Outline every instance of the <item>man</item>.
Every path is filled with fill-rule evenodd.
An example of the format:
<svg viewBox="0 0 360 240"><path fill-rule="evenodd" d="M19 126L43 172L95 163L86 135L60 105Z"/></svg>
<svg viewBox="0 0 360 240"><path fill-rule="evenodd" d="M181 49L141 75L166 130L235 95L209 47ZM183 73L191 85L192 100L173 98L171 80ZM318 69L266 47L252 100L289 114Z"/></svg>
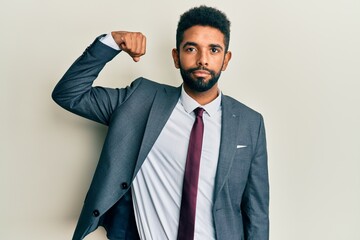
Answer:
<svg viewBox="0 0 360 240"><path fill-rule="evenodd" d="M74 113L108 126L108 132L94 177L85 200L84 205L73 239L82 239L100 225L106 227L108 239L225 239L254 239L259 240L268 239L269 225L268 213L269 195L265 134L263 120L261 115L235 100L222 94L218 88L218 81L221 71L225 70L231 58L231 53L228 49L230 36L230 23L225 15L217 9L203 6L191 9L182 15L178 24L176 39L176 48L172 50L175 67L179 69L184 83L178 88L153 82L144 78L138 78L128 87L121 89L113 89L101 87L92 87L93 82L105 64L122 51L128 53L136 63L146 51L146 37L140 33L117 31L99 37L73 64L54 89L53 98L59 105Z"/></svg>

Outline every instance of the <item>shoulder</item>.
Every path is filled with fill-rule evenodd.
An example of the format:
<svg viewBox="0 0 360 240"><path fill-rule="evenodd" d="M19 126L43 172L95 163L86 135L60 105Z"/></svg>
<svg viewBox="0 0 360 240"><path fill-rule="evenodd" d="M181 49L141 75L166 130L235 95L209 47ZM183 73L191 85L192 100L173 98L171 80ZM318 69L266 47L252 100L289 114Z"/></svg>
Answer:
<svg viewBox="0 0 360 240"><path fill-rule="evenodd" d="M225 95L223 95L222 99L223 107L227 108L234 114L239 116L243 119L247 119L251 121L262 121L263 117L262 116L259 112L239 101L229 96Z"/></svg>
<svg viewBox="0 0 360 240"><path fill-rule="evenodd" d="M163 91L171 93L176 93L180 92L180 88L156 82L143 77L138 77L140 78L135 79L131 84L124 88L118 90L123 94L120 94L123 102L131 98L135 97L141 99L147 99L147 98L155 96L159 91Z"/></svg>
<svg viewBox="0 0 360 240"><path fill-rule="evenodd" d="M169 85L157 82L154 81L143 77L140 77L136 79L131 83L131 86L144 88L148 90L157 90L161 89L174 90L179 88Z"/></svg>

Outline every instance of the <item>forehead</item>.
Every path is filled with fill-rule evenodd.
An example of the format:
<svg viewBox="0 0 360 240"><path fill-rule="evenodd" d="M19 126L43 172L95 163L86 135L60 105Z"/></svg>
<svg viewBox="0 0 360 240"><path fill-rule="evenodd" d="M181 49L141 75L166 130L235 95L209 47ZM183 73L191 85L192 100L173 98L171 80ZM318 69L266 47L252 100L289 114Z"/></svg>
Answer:
<svg viewBox="0 0 360 240"><path fill-rule="evenodd" d="M221 31L216 28L211 27L207 26L193 26L185 31L183 36L183 40L181 44L179 45L182 45L188 42L193 42L198 44L199 45L204 45L206 46L212 44L216 44L220 45L224 47L224 35Z"/></svg>

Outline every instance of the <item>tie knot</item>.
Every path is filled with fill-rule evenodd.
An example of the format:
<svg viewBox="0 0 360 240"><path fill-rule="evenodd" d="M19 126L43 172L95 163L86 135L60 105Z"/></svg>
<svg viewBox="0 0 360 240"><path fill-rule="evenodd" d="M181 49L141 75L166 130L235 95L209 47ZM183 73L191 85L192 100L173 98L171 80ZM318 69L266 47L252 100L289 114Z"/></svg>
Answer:
<svg viewBox="0 0 360 240"><path fill-rule="evenodd" d="M204 109L200 107L199 107L195 109L194 112L197 118L198 117L202 117L203 115Z"/></svg>

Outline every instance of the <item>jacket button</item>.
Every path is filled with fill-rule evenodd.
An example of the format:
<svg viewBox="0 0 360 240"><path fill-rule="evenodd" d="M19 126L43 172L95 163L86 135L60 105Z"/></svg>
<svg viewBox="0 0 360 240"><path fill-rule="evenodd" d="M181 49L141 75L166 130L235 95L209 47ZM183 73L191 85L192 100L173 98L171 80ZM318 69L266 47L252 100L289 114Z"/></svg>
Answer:
<svg viewBox="0 0 360 240"><path fill-rule="evenodd" d="M124 183L121 183L121 188L123 189L127 189L128 188L128 184L126 182L122 182Z"/></svg>
<svg viewBox="0 0 360 240"><path fill-rule="evenodd" d="M101 214L100 213L98 210L94 210L93 212L93 216L96 217L97 217Z"/></svg>

